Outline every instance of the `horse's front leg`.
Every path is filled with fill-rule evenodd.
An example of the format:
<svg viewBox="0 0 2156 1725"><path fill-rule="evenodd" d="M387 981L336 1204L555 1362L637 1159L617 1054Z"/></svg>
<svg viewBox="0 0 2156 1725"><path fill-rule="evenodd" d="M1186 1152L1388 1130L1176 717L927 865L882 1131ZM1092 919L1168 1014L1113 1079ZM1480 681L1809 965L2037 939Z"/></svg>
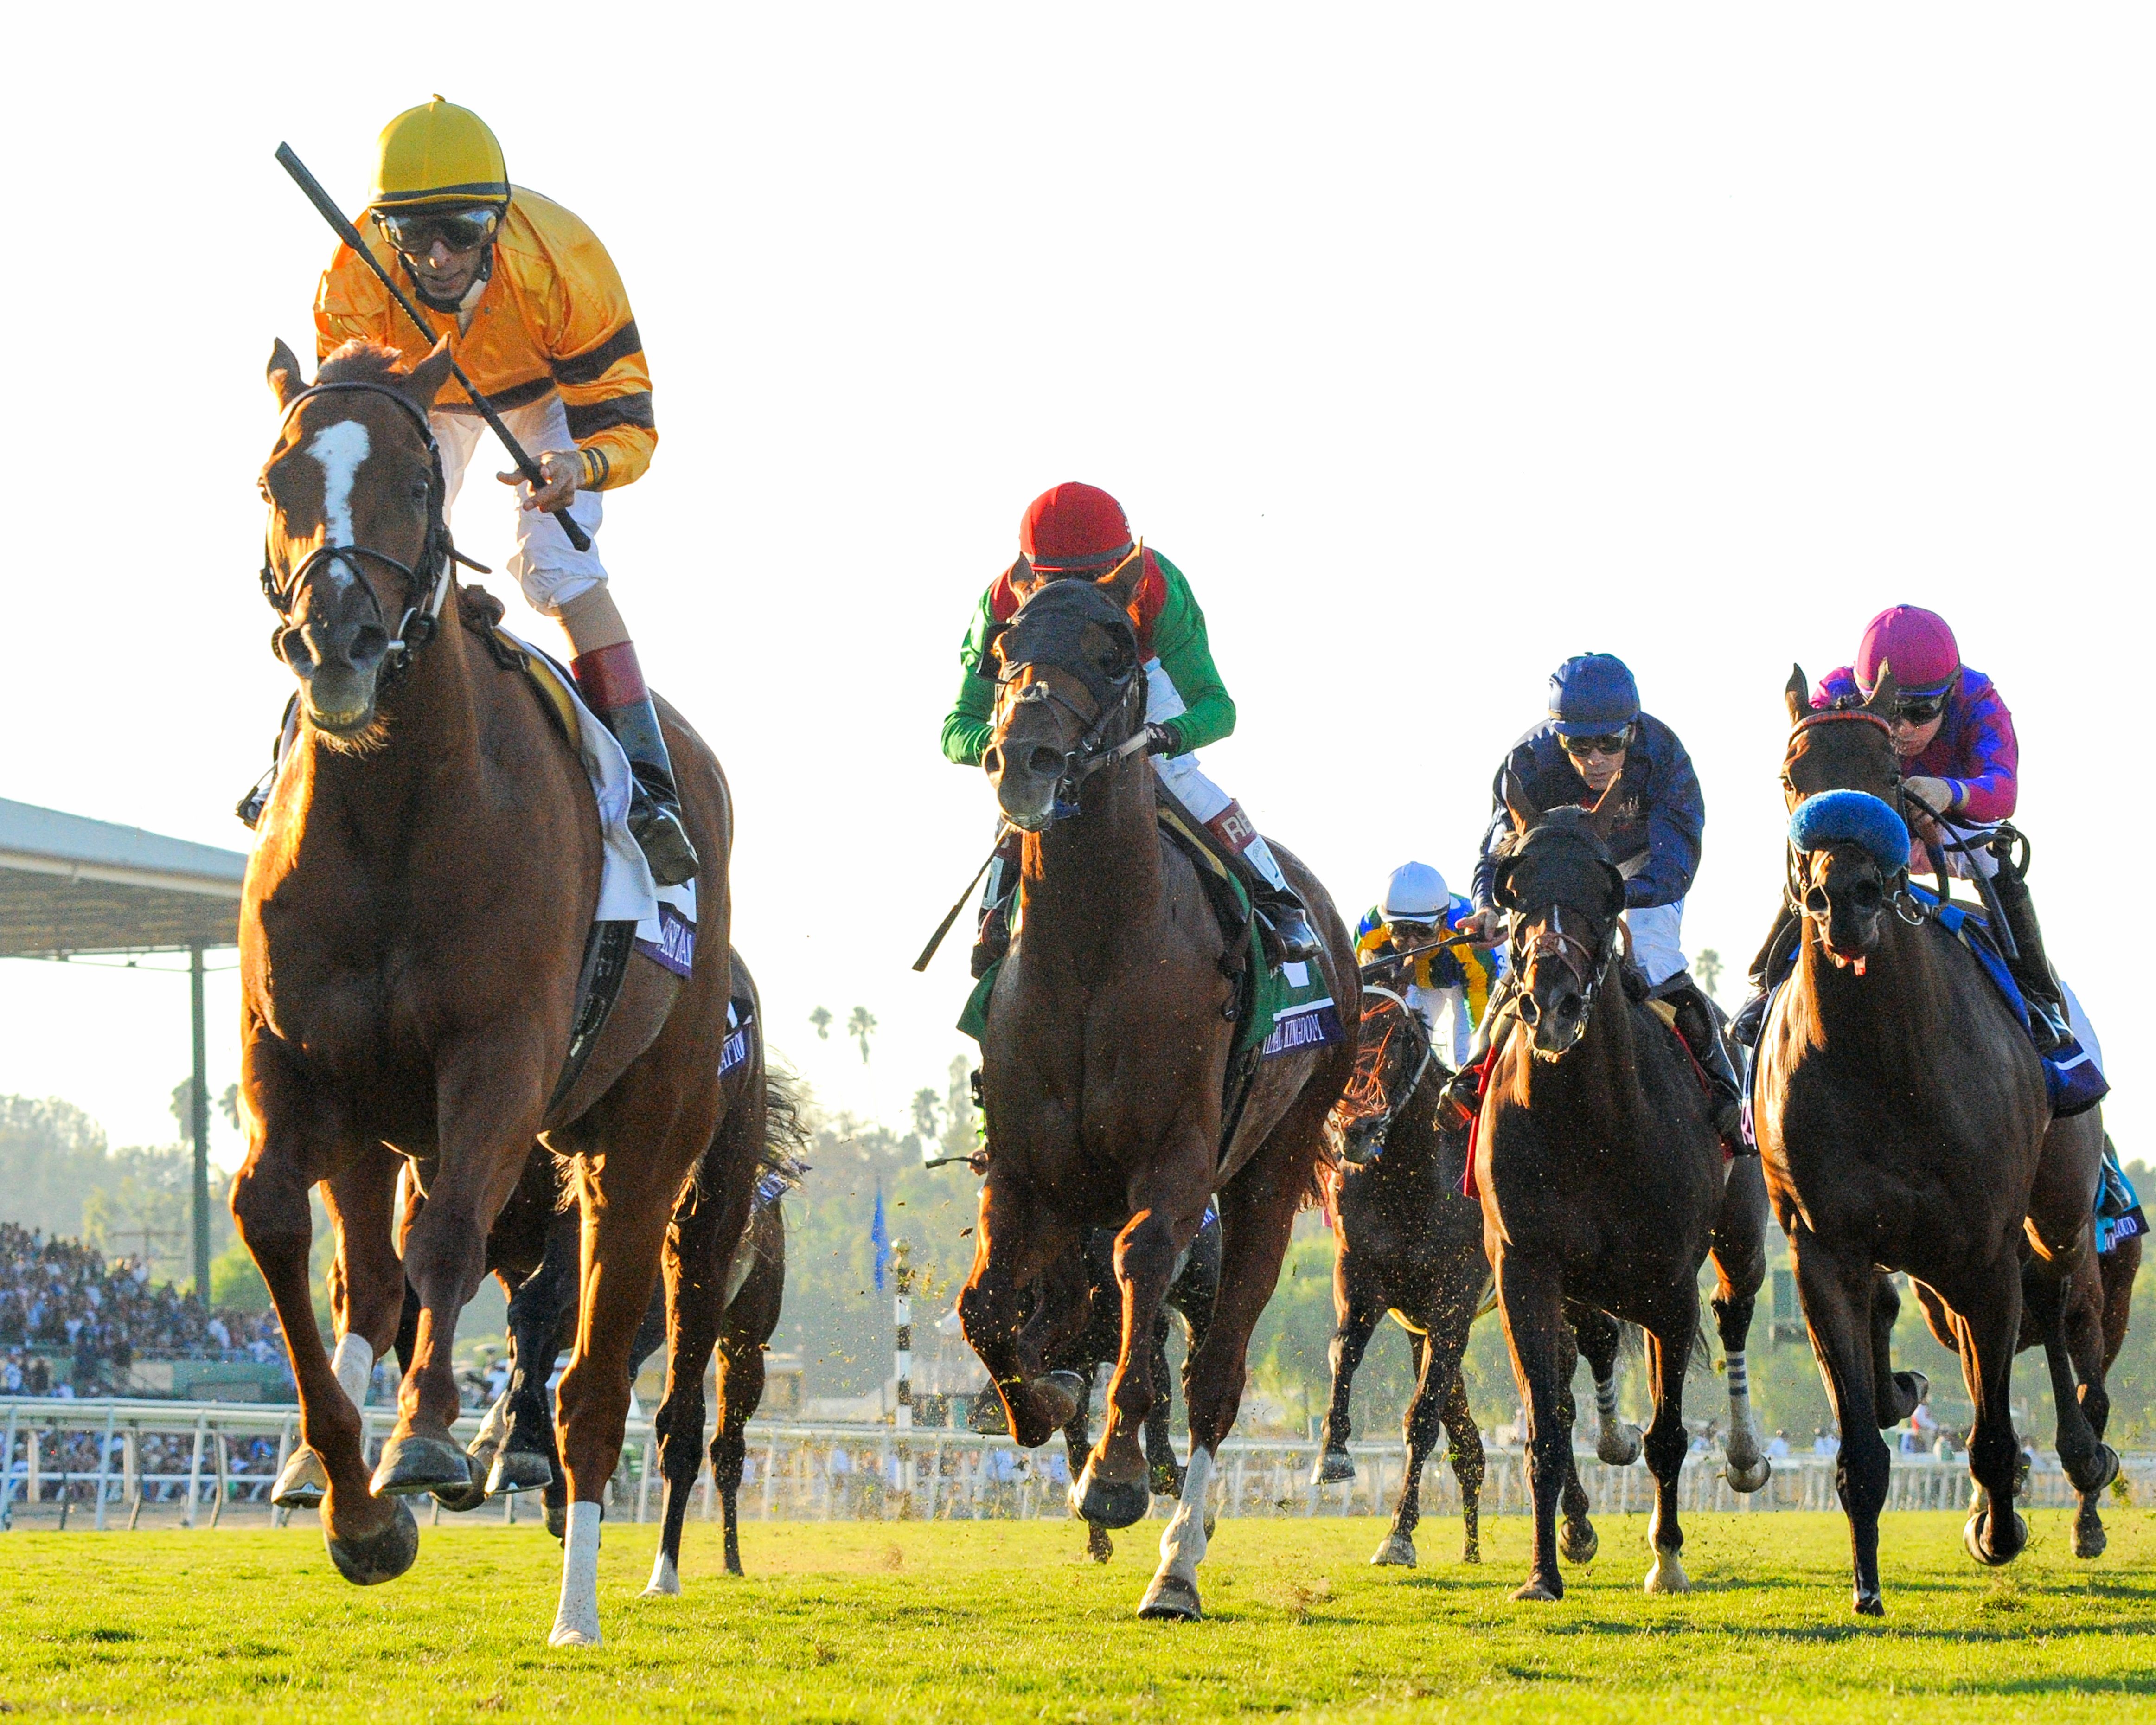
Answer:
<svg viewBox="0 0 2156 1725"><path fill-rule="evenodd" d="M1351 1409L1353 1384L1383 1311L1379 1302L1362 1295L1351 1254L1341 1252L1336 1259L1333 1295L1337 1325L1328 1348L1332 1388L1322 1430L1321 1452L1313 1469L1312 1483L1320 1485L1354 1480L1357 1470L1347 1447L1352 1433Z"/></svg>
<svg viewBox="0 0 2156 1725"><path fill-rule="evenodd" d="M722 1301L726 1265L711 1266L709 1252L694 1250L711 1225L701 1213L720 1209L716 1194L698 1199L699 1211L669 1235L663 1257L669 1348L665 1390L654 1420L665 1497L660 1545L644 1594L652 1597L679 1595L679 1548L690 1499L703 1461L706 1412L703 1378L726 1320ZM726 1433L724 1413L713 1441L714 1483L724 1486L716 1461ZM727 1566L730 1573L739 1574L737 1548Z"/></svg>
<svg viewBox="0 0 2156 1725"><path fill-rule="evenodd" d="M1444 1404L1443 1420L1448 1438L1450 1461L1460 1495L1464 1540L1461 1562L1477 1564L1481 1561L1479 1543L1479 1496L1485 1479L1486 1455L1470 1405L1464 1378L1455 1365Z"/></svg>
<svg viewBox="0 0 2156 1725"><path fill-rule="evenodd" d="M1594 1384L1598 1417L1596 1450L1598 1459L1608 1466L1630 1466L1640 1459L1642 1435L1638 1427L1622 1419L1615 1373L1622 1334L1619 1321L1600 1310L1568 1306L1567 1314L1573 1329L1578 1353L1587 1360Z"/></svg>
<svg viewBox="0 0 2156 1725"><path fill-rule="evenodd" d="M1107 1390L1105 1427L1070 1496L1074 1512L1112 1530L1130 1526L1143 1517L1150 1504L1149 1469L1142 1441L1144 1421L1156 1399L1152 1338L1179 1250L1196 1233L1198 1217L1193 1214L1180 1231L1163 1209L1142 1208L1117 1237L1113 1262L1122 1307L1119 1358Z"/></svg>
<svg viewBox="0 0 2156 1725"><path fill-rule="evenodd" d="M1800 1221L1790 1238L1801 1305L1814 1350L1836 1410L1840 1440L1836 1462L1836 1489L1850 1526L1854 1576L1854 1609L1862 1615L1884 1615L1877 1559L1878 1516L1887 1497L1891 1460L1876 1422L1870 1306L1874 1292L1875 1271L1867 1254L1853 1264L1842 1264Z"/></svg>
<svg viewBox="0 0 2156 1725"><path fill-rule="evenodd" d="M1429 1335L1409 1330L1409 1334L1417 1383L1404 1420L1406 1455L1401 1488L1391 1525L1370 1562L1375 1565L1414 1567L1419 1560L1413 1538L1419 1523L1422 1475L1440 1427L1443 1386L1431 1365L1435 1351Z"/></svg>
<svg viewBox="0 0 2156 1725"><path fill-rule="evenodd" d="M1512 1356L1517 1384L1530 1422L1527 1455L1534 1504L1534 1551L1529 1578L1512 1596L1518 1600L1556 1601L1564 1591L1556 1549L1558 1503L1570 1471L1570 1430L1562 1414L1563 1372L1573 1353L1563 1327L1561 1277L1553 1264L1527 1259L1500 1245L1495 1261L1500 1310Z"/></svg>
<svg viewBox="0 0 2156 1725"><path fill-rule="evenodd" d="M410 1568L418 1550L417 1523L403 1504L378 1499L370 1491L358 1409L336 1374L316 1327L309 1271L311 1235L311 1190L318 1180L357 1153L357 1139L323 1111L319 1093L264 1035L254 1035L245 1046L244 1076L249 1099L250 1143L247 1160L233 1183L230 1203L239 1230L269 1289L285 1338L300 1399L302 1444L273 1488L273 1499L286 1507L320 1503L326 1546L339 1572L355 1584L369 1584L393 1579Z"/></svg>
<svg viewBox="0 0 2156 1725"><path fill-rule="evenodd" d="M1004 1404L1009 1431L1020 1447L1036 1448L1070 1421L1076 1396L1076 1379L1068 1372L1041 1375L1040 1356L1025 1344L1022 1294L1057 1255L1075 1259L1082 1245L1077 1231L1060 1226L1040 1210L1024 1183L992 1159L981 1190L974 1265L957 1303L963 1332Z"/></svg>
<svg viewBox="0 0 2156 1725"><path fill-rule="evenodd" d="M1717 1278L1712 1306L1726 1360L1726 1385L1730 1412L1726 1476L1733 1490L1750 1494L1763 1487L1772 1472L1753 1414L1748 1391L1748 1342L1757 1295L1766 1274L1765 1230L1768 1204L1759 1159L1750 1156L1736 1162L1725 1184L1722 1207L1711 1235L1710 1250Z"/></svg>
<svg viewBox="0 0 2156 1725"><path fill-rule="evenodd" d="M1969 1448L1969 1466L1984 1493L1964 1527L1964 1546L1973 1558L1988 1566L2003 1565L2017 1556L2026 1543L2026 1526L2013 1506L2021 1459L2020 1444L2011 1424L2011 1372L2020 1327L2021 1273L2017 1254L2010 1254L1948 1296L1959 1335L1964 1380L1976 1412Z"/></svg>
<svg viewBox="0 0 2156 1725"><path fill-rule="evenodd" d="M1683 1536L1678 1514L1678 1487L1682 1465L1690 1446L1690 1435L1681 1419L1683 1379L1697 1330L1697 1294L1689 1278L1680 1290L1672 1290L1663 1313L1647 1330L1650 1380L1656 1409L1644 1442L1646 1461L1656 1483L1656 1501L1648 1532L1655 1558L1644 1583L1648 1593L1685 1593L1690 1589L1681 1560Z"/></svg>
<svg viewBox="0 0 2156 1725"><path fill-rule="evenodd" d="M377 1492L399 1497L434 1491L460 1494L475 1484L473 1461L449 1434L461 1411L461 1397L454 1375L453 1351L457 1320L485 1274L487 1243L494 1219L516 1185L536 1131L544 1090L536 1059L518 1059L513 1050L474 1046L444 1059L439 1068L437 1115L439 1156L423 1204L404 1237L404 1273L421 1303L413 1357L400 1387L398 1423L382 1453L372 1481Z"/></svg>
<svg viewBox="0 0 2156 1725"><path fill-rule="evenodd" d="M322 1183L323 1203L336 1234L336 1251L327 1277L337 1341L332 1363L340 1382L356 1405L363 1407L375 1363L390 1352L398 1337L408 1290L397 1243L397 1185L404 1159L377 1144L359 1153Z"/></svg>

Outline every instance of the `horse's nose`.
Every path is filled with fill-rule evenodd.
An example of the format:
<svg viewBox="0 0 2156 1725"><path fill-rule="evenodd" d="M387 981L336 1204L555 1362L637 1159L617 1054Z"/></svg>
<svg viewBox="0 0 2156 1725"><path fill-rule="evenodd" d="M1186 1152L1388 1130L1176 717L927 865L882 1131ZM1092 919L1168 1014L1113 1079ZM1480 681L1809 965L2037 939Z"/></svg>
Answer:
<svg viewBox="0 0 2156 1725"><path fill-rule="evenodd" d="M1055 750L1045 745L1036 745L1027 755L1027 769L1036 776L1051 777L1060 773L1063 758Z"/></svg>
<svg viewBox="0 0 2156 1725"><path fill-rule="evenodd" d="M323 670L341 670L364 675L372 670L385 655L388 643L386 631L372 619L354 622L311 618L285 632L280 643L288 664L296 675L307 679Z"/></svg>

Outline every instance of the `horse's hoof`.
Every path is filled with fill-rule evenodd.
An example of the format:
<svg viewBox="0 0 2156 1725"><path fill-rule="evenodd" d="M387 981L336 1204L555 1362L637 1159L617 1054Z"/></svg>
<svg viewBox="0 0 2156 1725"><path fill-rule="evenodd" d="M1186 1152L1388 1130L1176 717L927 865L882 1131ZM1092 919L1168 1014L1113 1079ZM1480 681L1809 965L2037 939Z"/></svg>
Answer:
<svg viewBox="0 0 2156 1725"><path fill-rule="evenodd" d="M1352 1482L1357 1476L1357 1470L1352 1457L1344 1448L1327 1450L1322 1452L1313 1468L1310 1484L1319 1486L1337 1483Z"/></svg>
<svg viewBox="0 0 2156 1725"><path fill-rule="evenodd" d="M447 1439L418 1435L394 1436L385 1445L369 1488L375 1496L404 1497L444 1489L462 1490L470 1483L469 1460L465 1451Z"/></svg>
<svg viewBox="0 0 2156 1725"><path fill-rule="evenodd" d="M1577 1564L1585 1564L1593 1562L1599 1551L1599 1535L1589 1521L1584 1517L1577 1522L1568 1520L1563 1524L1559 1541L1560 1553L1566 1561Z"/></svg>
<svg viewBox="0 0 2156 1725"><path fill-rule="evenodd" d="M550 1635L549 1646L559 1648L598 1647L603 1645L603 1636L576 1625L563 1625L557 1626Z"/></svg>
<svg viewBox="0 0 2156 1725"><path fill-rule="evenodd" d="M2107 1445L2098 1443L2093 1457L2078 1471L2070 1468L2067 1471L2077 1493L2087 1497L2099 1492L2118 1475L2120 1463L2117 1452Z"/></svg>
<svg viewBox="0 0 2156 1725"><path fill-rule="evenodd" d="M1147 1483L1143 1479L1122 1484L1100 1480L1091 1461L1072 1488L1070 1500L1072 1511L1085 1521L1113 1531L1131 1527L1144 1517L1150 1507L1151 1495Z"/></svg>
<svg viewBox="0 0 2156 1725"><path fill-rule="evenodd" d="M1892 1411L1892 1418L1881 1422L1881 1430L1905 1420L1928 1398L1928 1378L1925 1373L1912 1369L1892 1373L1892 1380L1897 1390L1897 1403Z"/></svg>
<svg viewBox="0 0 2156 1725"><path fill-rule="evenodd" d="M1095 1563L1106 1564L1111 1561L1113 1553L1112 1544L1105 1530L1098 1526L1090 1526L1086 1554Z"/></svg>
<svg viewBox="0 0 2156 1725"><path fill-rule="evenodd" d="M1771 1461L1762 1455L1750 1467L1741 1467L1732 1459L1725 1471L1725 1476L1731 1487L1738 1492L1748 1494L1758 1491L1768 1483L1772 1473Z"/></svg>
<svg viewBox="0 0 2156 1725"><path fill-rule="evenodd" d="M1562 1598L1562 1581L1554 1576L1544 1576L1537 1573L1510 1596L1516 1601L1555 1602Z"/></svg>
<svg viewBox="0 0 2156 1725"><path fill-rule="evenodd" d="M968 1411L967 1429L977 1435L1004 1435L1009 1434L1009 1424L999 1397L992 1392L983 1391L973 1398Z"/></svg>
<svg viewBox="0 0 2156 1725"><path fill-rule="evenodd" d="M538 1450L504 1447L494 1450L485 1480L485 1490L490 1497L543 1489L552 1482L555 1471L551 1458Z"/></svg>
<svg viewBox="0 0 2156 1725"><path fill-rule="evenodd" d="M551 1504L545 1506L543 1519L547 1530L558 1543L565 1540L567 1524L567 1510L566 1502L559 1506Z"/></svg>
<svg viewBox="0 0 2156 1725"><path fill-rule="evenodd" d="M1854 1609L1857 1615L1872 1617L1884 1617L1883 1600L1880 1594L1859 1589L1854 1594Z"/></svg>
<svg viewBox="0 0 2156 1725"><path fill-rule="evenodd" d="M1411 1538L1396 1531L1388 1534L1369 1561L1374 1566L1417 1567L1417 1553Z"/></svg>
<svg viewBox="0 0 2156 1725"><path fill-rule="evenodd" d="M419 1542L417 1523L408 1507L401 1501L391 1500L392 1517L388 1524L375 1534L353 1540L342 1540L324 1527L325 1543L331 1559L343 1578L355 1585L371 1586L394 1579L408 1570L415 1560Z"/></svg>
<svg viewBox="0 0 2156 1725"><path fill-rule="evenodd" d="M2077 1558L2092 1560L2102 1556L2107 1547L2107 1538L2099 1516L2092 1507L2085 1508L2077 1515L2073 1527L2071 1540L2072 1554Z"/></svg>
<svg viewBox="0 0 2156 1725"><path fill-rule="evenodd" d="M1645 1580L1645 1591L1651 1594L1689 1593L1689 1580L1683 1569L1679 1552L1676 1549L1656 1547L1655 1560Z"/></svg>
<svg viewBox="0 0 2156 1725"><path fill-rule="evenodd" d="M1032 1381L1031 1387L1037 1397L1048 1402L1047 1423L1051 1429L1059 1430L1068 1425L1081 1408L1086 1389L1084 1379L1068 1371L1054 1371Z"/></svg>
<svg viewBox="0 0 2156 1725"><path fill-rule="evenodd" d="M272 1488L270 1501L275 1507L289 1510L318 1508L326 1498L330 1481L326 1466L315 1449L303 1445L291 1453Z"/></svg>
<svg viewBox="0 0 2156 1725"><path fill-rule="evenodd" d="M1187 1473L1187 1468L1168 1464L1155 1464L1149 1470L1151 1489L1154 1496L1178 1500L1184 1487Z"/></svg>
<svg viewBox="0 0 2156 1725"><path fill-rule="evenodd" d="M662 1548L656 1557L653 1571L641 1597L649 1599L679 1597L682 1590L676 1565Z"/></svg>
<svg viewBox="0 0 2156 1725"><path fill-rule="evenodd" d="M1189 1621L1199 1621L1203 1616L1199 1594L1194 1583L1170 1574L1156 1576L1141 1602L1137 1615L1142 1619Z"/></svg>
<svg viewBox="0 0 2156 1725"><path fill-rule="evenodd" d="M1598 1432L1596 1452L1599 1460L1606 1465L1622 1466L1633 1465L1639 1460L1642 1448L1642 1434L1640 1426L1620 1421L1612 1425L1604 1425Z"/></svg>
<svg viewBox="0 0 2156 1725"><path fill-rule="evenodd" d="M2026 1543L2026 1526L2017 1512L2007 1511L2014 1531L2010 1544L2003 1550L1995 1538L1988 1544L1984 1538L1997 1511L1972 1514L1964 1523L1964 1541L1965 1548L1975 1561L1987 1567L2000 1567L2014 1560Z"/></svg>

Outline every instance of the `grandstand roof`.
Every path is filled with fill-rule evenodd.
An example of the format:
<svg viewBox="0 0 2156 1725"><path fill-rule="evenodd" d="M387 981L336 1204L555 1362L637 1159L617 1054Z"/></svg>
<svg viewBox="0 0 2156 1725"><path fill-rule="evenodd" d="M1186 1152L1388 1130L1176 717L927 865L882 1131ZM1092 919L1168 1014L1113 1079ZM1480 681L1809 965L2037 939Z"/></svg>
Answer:
<svg viewBox="0 0 2156 1725"><path fill-rule="evenodd" d="M239 905L248 855L0 798L0 957L41 957L228 947L236 944Z"/></svg>

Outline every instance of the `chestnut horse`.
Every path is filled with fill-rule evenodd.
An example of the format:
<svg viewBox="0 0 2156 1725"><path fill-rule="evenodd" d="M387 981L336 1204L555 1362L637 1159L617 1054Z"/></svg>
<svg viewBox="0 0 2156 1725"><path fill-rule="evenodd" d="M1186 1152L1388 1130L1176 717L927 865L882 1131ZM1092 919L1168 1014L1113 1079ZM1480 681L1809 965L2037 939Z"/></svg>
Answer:
<svg viewBox="0 0 2156 1725"><path fill-rule="evenodd" d="M1042 1362L1086 1319L1082 1246L1089 1229L1114 1230L1122 1329L1103 1433L1070 1493L1079 1515L1112 1528L1131 1525L1147 1511L1149 1471L1140 1435L1155 1394L1149 1363L1154 1321L1177 1265L1217 1194L1223 1266L1211 1322L1183 1373L1192 1447L1183 1486L1141 1615L1196 1619L1207 1488L1241 1399L1248 1337L1276 1282L1295 1214L1312 1192L1324 1120L1352 1069L1358 984L1348 933L1321 886L1282 846L1272 847L1325 942L1319 968L1342 1019L1342 1041L1281 1054L1261 1062L1224 1144L1224 1078L1238 1029L1224 938L1193 861L1158 831L1153 767L1142 753L1146 682L1127 607L1140 568L1137 558L1101 581L1049 579L1028 598L996 644L1001 667L993 741L983 760L1005 819L1024 834L1018 932L992 995L983 1045L988 1154L974 1266L959 1302L964 1331L996 1386L1017 1442L1038 1446L1071 1417L1070 1388L1046 1376ZM1029 1321L1020 1296L1036 1283L1042 1293Z"/></svg>
<svg viewBox="0 0 2156 1725"><path fill-rule="evenodd" d="M1332 1389L1313 1484L1353 1481L1356 1471L1348 1448L1353 1383L1376 1326L1389 1312L1409 1336L1417 1384L1404 1422L1408 1457L1393 1522L1371 1561L1380 1565L1416 1565L1421 1475L1443 1420L1462 1502L1465 1563L1479 1563L1479 1498L1486 1455L1459 1368L1471 1327L1492 1286L1480 1204L1460 1192L1466 1133L1438 1127L1441 1091L1451 1074L1437 1058L1421 1017L1392 990L1365 982L1357 1074L1331 1118L1340 1162L1327 1175L1333 1212L1335 1333L1329 1348ZM1614 1376L1620 1327L1599 1311L1569 1306L1567 1313L1595 1379L1599 1422L1596 1452L1606 1464L1628 1466L1640 1457L1640 1433L1618 1418ZM1561 1551L1568 1562L1592 1562L1599 1544L1575 1467L1563 1484ZM1562 1363L1562 1422L1573 1425L1571 1363Z"/></svg>
<svg viewBox="0 0 2156 1725"><path fill-rule="evenodd" d="M1645 1332L1655 1411L1644 1445L1658 1491L1648 1532L1656 1558L1645 1581L1648 1592L1685 1592L1676 1486L1690 1440L1681 1419L1682 1384L1698 1329L1697 1272L1711 1250L1718 1276L1712 1304L1730 1369L1727 1478L1737 1491L1758 1491L1771 1471L1751 1415L1743 1358L1757 1291L1764 1277L1765 1191L1754 1158L1729 1159L1715 1129L1702 1074L1675 1033L1656 1016L1618 957L1626 883L1604 845L1608 811L1515 809L1519 832L1496 868L1495 900L1512 914L1512 964L1519 979L1518 1022L1502 1034L1486 1074L1475 1169L1502 1312L1528 1414L1537 1538L1532 1573L1514 1598L1548 1601L1561 1597L1553 1514L1572 1461L1563 1399L1573 1371L1564 1316L1568 1301L1637 1323Z"/></svg>
<svg viewBox="0 0 2156 1725"><path fill-rule="evenodd" d="M1879 1430L1910 1412L1910 1387L1891 1373L1881 1271L1905 1271L1942 1305L1975 1411L1969 1466L1984 1492L1964 1527L1964 1546L1982 1563L2010 1562L2026 1542L2025 1525L2011 1507L2019 1447L2010 1421L2011 1367L2026 1296L2051 1366L2061 1461L2079 1491L2093 1493L2117 1473L2117 1458L2098 1437L2106 1408L2101 1372L2077 1391L2066 1332L2069 1293L2092 1251L2092 1207L2102 1163L2101 1111L2052 1120L2043 1070L2028 1034L1973 954L1908 894L1904 857L1881 858L1866 841L1823 836L1811 850L1790 849L1789 889L1802 932L1794 969L1769 1007L1757 1050L1754 1101L1758 1136L1778 1218L1789 1233L1805 1319L1840 1420L1837 1481L1851 1532L1856 1610L1883 1613L1877 1563L1878 1517L1888 1486L1889 1455ZM1887 722L1897 691L1885 666L1865 706L1814 713L1800 667L1785 691L1793 729L1782 775L1790 810L1820 792L1856 791L1897 809L1902 774Z"/></svg>
<svg viewBox="0 0 2156 1725"><path fill-rule="evenodd" d="M476 595L458 593L429 410L450 363L446 342L408 372L392 352L352 342L329 357L311 388L281 342L269 367L281 427L260 482L270 509L263 583L280 618L274 644L298 680L296 730L260 826L241 904L243 1081L250 1139L232 1209L281 1319L299 1390L305 1449L294 1462L326 1475L322 1521L329 1554L348 1580L380 1583L410 1567L418 1540L404 1497L433 1491L464 1502L476 1482L449 1428L460 1409L450 1358L457 1317L484 1276L489 1229L522 1173L535 1136L575 1160L583 1222L581 1305L575 1354L559 1389L560 1427L572 1499L556 1644L595 1645L600 1493L617 1466L629 1396L627 1356L649 1297L676 1195L717 1128L729 980L729 795L715 758L676 715L665 712L686 820L700 855L699 945L688 979L634 957L613 1016L572 1086L557 1097L601 873L602 833L586 768L490 628ZM358 1380L395 1337L408 1276L421 1308L395 1427L371 1476L341 1367ZM336 1366L318 1337L309 1288L310 1189L323 1185L337 1234L341 1332ZM400 1153L425 1199L397 1249L396 1168Z"/></svg>

